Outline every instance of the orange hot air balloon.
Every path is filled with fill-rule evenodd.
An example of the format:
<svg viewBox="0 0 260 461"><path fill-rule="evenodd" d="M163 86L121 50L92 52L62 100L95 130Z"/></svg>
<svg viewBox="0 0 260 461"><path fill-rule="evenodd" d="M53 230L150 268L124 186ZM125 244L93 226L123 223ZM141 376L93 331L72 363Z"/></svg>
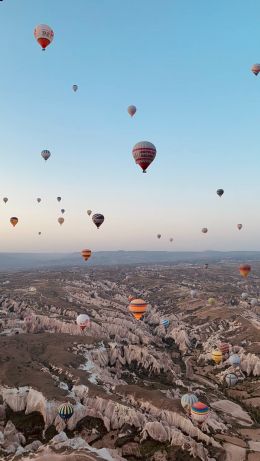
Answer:
<svg viewBox="0 0 260 461"><path fill-rule="evenodd" d="M18 222L18 218L16 217L11 217L10 220L10 222L13 226L14 228L16 226Z"/></svg>
<svg viewBox="0 0 260 461"><path fill-rule="evenodd" d="M251 270L251 266L247 264L242 264L244 265L241 265L239 269L240 273L241 276L245 278L248 276Z"/></svg>
<svg viewBox="0 0 260 461"><path fill-rule="evenodd" d="M81 254L84 260L86 261L90 258L92 253L91 250L87 249L85 249L81 251Z"/></svg>
<svg viewBox="0 0 260 461"><path fill-rule="evenodd" d="M129 309L129 310L133 315L136 320L140 320L146 312L148 304L143 300L141 299L134 299L130 302Z"/></svg>

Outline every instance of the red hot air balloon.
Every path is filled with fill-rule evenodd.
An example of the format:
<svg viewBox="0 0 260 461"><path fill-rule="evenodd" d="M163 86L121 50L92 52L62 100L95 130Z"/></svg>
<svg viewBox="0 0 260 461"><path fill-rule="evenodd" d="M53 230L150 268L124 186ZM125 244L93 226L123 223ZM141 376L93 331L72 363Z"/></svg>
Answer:
<svg viewBox="0 0 260 461"><path fill-rule="evenodd" d="M43 52L45 50L47 46L49 46L52 41L54 37L54 33L53 31L48 25L40 24L34 29L34 36L37 41L42 48Z"/></svg>
<svg viewBox="0 0 260 461"><path fill-rule="evenodd" d="M145 141L144 141L137 143L133 148L132 153L135 161L142 169L144 174L145 172L146 174L146 170L153 161L155 159L156 153L156 148L152 143Z"/></svg>

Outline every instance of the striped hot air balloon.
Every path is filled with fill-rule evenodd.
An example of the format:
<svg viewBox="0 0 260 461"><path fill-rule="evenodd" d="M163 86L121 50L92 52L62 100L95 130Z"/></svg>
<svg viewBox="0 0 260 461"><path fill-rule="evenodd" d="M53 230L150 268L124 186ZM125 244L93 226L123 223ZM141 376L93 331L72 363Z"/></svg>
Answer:
<svg viewBox="0 0 260 461"><path fill-rule="evenodd" d="M145 172L146 174L146 170L156 157L156 148L152 143L145 141L144 141L137 143L133 148L132 153L136 164L138 164L142 169L144 174Z"/></svg>
<svg viewBox="0 0 260 461"><path fill-rule="evenodd" d="M48 159L51 155L50 151L45 149L45 151L44 149L41 153L41 155L46 162Z"/></svg>
<svg viewBox="0 0 260 461"><path fill-rule="evenodd" d="M248 276L251 270L251 266L248 264L244 264L239 267L240 275L245 278Z"/></svg>
<svg viewBox="0 0 260 461"><path fill-rule="evenodd" d="M222 353L224 355L230 354L229 353L230 345L228 343L222 342L221 344L220 342L219 349Z"/></svg>
<svg viewBox="0 0 260 461"><path fill-rule="evenodd" d="M144 300L140 299L134 299L130 302L129 306L129 310L133 315L136 320L140 320L146 312L148 305Z"/></svg>
<svg viewBox="0 0 260 461"><path fill-rule="evenodd" d="M181 398L181 404L184 409L190 413L192 405L193 406L197 401L198 403L198 399L196 395L188 393L189 394L184 394Z"/></svg>
<svg viewBox="0 0 260 461"><path fill-rule="evenodd" d="M203 423L207 418L209 414L209 410L208 406L201 402L197 402L193 404L191 408L191 416L193 420L198 422L199 423Z"/></svg>
<svg viewBox="0 0 260 461"><path fill-rule="evenodd" d="M58 413L61 418L65 421L68 421L72 416L74 412L73 406L69 403L67 403L60 405L60 407L58 409Z"/></svg>
<svg viewBox="0 0 260 461"><path fill-rule="evenodd" d="M212 351L212 357L213 361L217 364L221 363L223 356L222 352L221 351L216 349Z"/></svg>
<svg viewBox="0 0 260 461"><path fill-rule="evenodd" d="M161 323L161 325L165 327L166 330L169 326L170 322L168 319L162 319L160 323Z"/></svg>
<svg viewBox="0 0 260 461"><path fill-rule="evenodd" d="M238 377L233 373L228 373L225 377L226 383L231 387L238 383Z"/></svg>
<svg viewBox="0 0 260 461"><path fill-rule="evenodd" d="M92 253L91 250L87 249L85 249L81 251L81 254L84 260L86 261L90 258Z"/></svg>

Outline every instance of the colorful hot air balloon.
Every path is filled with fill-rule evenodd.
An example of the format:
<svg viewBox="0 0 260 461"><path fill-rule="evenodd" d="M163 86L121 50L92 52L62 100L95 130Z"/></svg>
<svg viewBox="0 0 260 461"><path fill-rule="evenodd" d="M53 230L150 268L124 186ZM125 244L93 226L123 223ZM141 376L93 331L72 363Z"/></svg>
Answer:
<svg viewBox="0 0 260 461"><path fill-rule="evenodd" d="M228 373L225 377L226 383L231 387L238 383L238 377L233 373Z"/></svg>
<svg viewBox="0 0 260 461"><path fill-rule="evenodd" d="M58 413L59 415L65 422L71 418L74 412L73 406L69 403L65 403L67 404L62 404L58 409Z"/></svg>
<svg viewBox="0 0 260 461"><path fill-rule="evenodd" d="M5 204L8 202L8 198L6 197L4 197L3 200Z"/></svg>
<svg viewBox="0 0 260 461"><path fill-rule="evenodd" d="M148 304L143 300L141 299L134 299L130 302L129 307L129 311L132 313L136 320L140 320L146 312Z"/></svg>
<svg viewBox="0 0 260 461"><path fill-rule="evenodd" d="M188 393L189 394L184 394L181 398L181 404L184 409L190 413L192 405L193 406L197 401L198 403L198 399L196 395Z"/></svg>
<svg viewBox="0 0 260 461"><path fill-rule="evenodd" d="M77 92L78 88L78 85L74 84L72 87L73 91L76 92Z"/></svg>
<svg viewBox="0 0 260 461"><path fill-rule="evenodd" d="M161 238L161 234L157 234L157 238L160 239Z"/></svg>
<svg viewBox="0 0 260 461"><path fill-rule="evenodd" d="M225 355L229 354L230 345L227 343L223 342L219 344L219 349L223 355Z"/></svg>
<svg viewBox="0 0 260 461"><path fill-rule="evenodd" d="M201 232L203 233L207 233L208 231L208 229L204 227L205 228L202 228Z"/></svg>
<svg viewBox="0 0 260 461"><path fill-rule="evenodd" d="M93 223L95 224L98 229L102 224L103 223L105 218L104 217L102 214L97 213L93 215L92 218Z"/></svg>
<svg viewBox="0 0 260 461"><path fill-rule="evenodd" d="M64 219L63 217L59 217L58 220L58 222L61 226L63 224L65 220Z"/></svg>
<svg viewBox="0 0 260 461"><path fill-rule="evenodd" d="M260 70L260 64L254 64L251 69L254 74L255 75L257 76L259 74Z"/></svg>
<svg viewBox="0 0 260 461"><path fill-rule="evenodd" d="M41 198L37 198L37 202L40 203L41 202Z"/></svg>
<svg viewBox="0 0 260 461"><path fill-rule="evenodd" d="M134 116L137 110L135 106L134 105L130 105L127 110L129 115L132 117Z"/></svg>
<svg viewBox="0 0 260 461"><path fill-rule="evenodd" d="M85 249L81 251L81 254L84 260L87 261L91 256L91 250L87 249Z"/></svg>
<svg viewBox="0 0 260 461"><path fill-rule="evenodd" d="M14 228L16 226L18 222L18 218L16 217L11 217L10 220L10 222L13 226Z"/></svg>
<svg viewBox="0 0 260 461"><path fill-rule="evenodd" d="M92 210L87 210L88 217L89 216L92 214Z"/></svg>
<svg viewBox="0 0 260 461"><path fill-rule="evenodd" d="M203 423L207 418L209 414L209 410L208 406L201 402L196 402L192 405L191 410L191 416L193 420L198 422L199 423Z"/></svg>
<svg viewBox="0 0 260 461"><path fill-rule="evenodd" d="M50 151L48 150L43 150L41 153L41 155L44 159L46 162L48 159L51 155Z"/></svg>
<svg viewBox="0 0 260 461"><path fill-rule="evenodd" d="M57 201L60 202L61 201L61 197L57 197Z"/></svg>
<svg viewBox="0 0 260 461"><path fill-rule="evenodd" d="M224 194L224 190L222 189L218 189L216 192L219 197L220 197Z"/></svg>
<svg viewBox="0 0 260 461"><path fill-rule="evenodd" d="M137 143L133 148L132 153L135 161L142 169L144 174L145 172L146 174L146 170L153 161L155 158L156 154L156 150L155 146L151 143L146 141L144 141Z"/></svg>
<svg viewBox="0 0 260 461"><path fill-rule="evenodd" d="M53 31L48 25L40 24L34 29L34 36L37 41L42 48L43 52L45 50L47 46L49 46L52 41L54 37L54 33Z"/></svg>
<svg viewBox="0 0 260 461"><path fill-rule="evenodd" d="M221 363L223 356L222 352L219 350L213 350L212 353L212 360L217 364Z"/></svg>
<svg viewBox="0 0 260 461"><path fill-rule="evenodd" d="M241 230L243 226L242 224L237 224L238 231L239 230Z"/></svg>
<svg viewBox="0 0 260 461"><path fill-rule="evenodd" d="M245 278L248 276L251 270L251 266L247 264L244 264L239 267L240 275Z"/></svg>
<svg viewBox="0 0 260 461"><path fill-rule="evenodd" d="M76 322L78 326L79 326L82 331L86 328L90 326L90 319L88 315L84 314L81 314L77 316Z"/></svg>
<svg viewBox="0 0 260 461"><path fill-rule="evenodd" d="M169 327L170 321L167 319L162 319L160 322L162 326L166 329Z"/></svg>
<svg viewBox="0 0 260 461"><path fill-rule="evenodd" d="M231 354L229 358L229 362L231 365L236 367L240 365L241 360L239 355L237 354Z"/></svg>
<svg viewBox="0 0 260 461"><path fill-rule="evenodd" d="M61 213L64 214L65 213L65 209L61 209Z"/></svg>

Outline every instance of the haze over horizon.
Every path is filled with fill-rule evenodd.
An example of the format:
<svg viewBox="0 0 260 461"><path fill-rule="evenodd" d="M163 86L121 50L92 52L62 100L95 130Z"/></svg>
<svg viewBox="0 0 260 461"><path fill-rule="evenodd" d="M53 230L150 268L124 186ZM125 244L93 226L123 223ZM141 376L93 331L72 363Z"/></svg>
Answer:
<svg viewBox="0 0 260 461"><path fill-rule="evenodd" d="M46 0L42 2L13 0L1 3L0 16L2 33L7 45L2 47L1 93L1 141L0 252L76 252L86 247L96 251L104 250L203 251L209 250L238 251L260 251L260 221L258 215L260 191L259 123L260 81L250 71L252 64L260 61L259 41L260 37L259 25L260 5L257 1L223 0L214 5L205 0L175 1L140 0L103 2L78 0L77 7L71 2ZM140 140L152 141L157 149L157 157L144 176L132 157L132 147ZM44 54L33 37L34 27L40 23L50 24L56 36ZM104 214L105 222L98 231L87 214L87 208ZM137 113L132 120L127 113L128 104L137 105ZM43 149L50 149L52 156L45 164L40 154ZM57 222L61 208L65 208L65 223L61 228ZM19 224L13 229L9 222L11 216L19 217ZM221 199L215 194L218 188L226 190ZM80 86L77 93L72 92L72 84ZM210 230L205 236L201 232L202 226ZM241 222L244 227L239 233L236 224ZM10 199L6 205L1 201L5 195ZM62 196L62 201L58 204L56 196ZM36 201L37 197L43 198L39 205ZM163 234L159 241L156 237L157 233Z"/></svg>

